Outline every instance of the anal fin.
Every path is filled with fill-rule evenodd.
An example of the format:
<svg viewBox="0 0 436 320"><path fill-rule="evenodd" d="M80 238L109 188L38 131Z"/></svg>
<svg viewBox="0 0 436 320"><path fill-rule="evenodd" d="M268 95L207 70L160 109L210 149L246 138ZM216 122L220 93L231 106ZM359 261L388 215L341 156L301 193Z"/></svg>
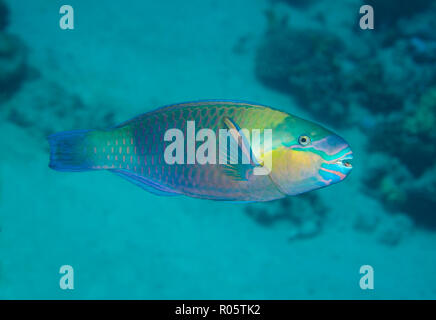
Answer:
<svg viewBox="0 0 436 320"><path fill-rule="evenodd" d="M142 176L136 174L127 170L121 169L111 169L109 171L114 173L123 178L134 184L151 193L161 196L174 196L181 194L169 188L152 181L152 180Z"/></svg>

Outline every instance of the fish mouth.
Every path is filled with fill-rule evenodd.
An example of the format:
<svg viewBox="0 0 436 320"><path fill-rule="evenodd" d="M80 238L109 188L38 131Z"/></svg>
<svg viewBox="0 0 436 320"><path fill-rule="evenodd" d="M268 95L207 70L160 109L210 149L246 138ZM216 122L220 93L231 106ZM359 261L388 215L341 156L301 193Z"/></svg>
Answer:
<svg viewBox="0 0 436 320"><path fill-rule="evenodd" d="M349 154L341 158L336 161L336 164L340 166L348 169L352 169L353 166L352 165L353 155L351 154Z"/></svg>

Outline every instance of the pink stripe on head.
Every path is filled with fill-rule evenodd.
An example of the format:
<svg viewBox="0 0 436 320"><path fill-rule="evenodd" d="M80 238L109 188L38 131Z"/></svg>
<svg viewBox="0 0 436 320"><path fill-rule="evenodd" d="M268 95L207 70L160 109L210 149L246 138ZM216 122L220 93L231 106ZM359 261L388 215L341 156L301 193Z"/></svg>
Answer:
<svg viewBox="0 0 436 320"><path fill-rule="evenodd" d="M331 156L336 154L342 151L348 147L348 145L345 140L341 138L338 136L332 135L330 135L324 138L313 142L312 145L317 149L322 151L328 155Z"/></svg>
<svg viewBox="0 0 436 320"><path fill-rule="evenodd" d="M340 177L341 181L342 180L346 177L346 175L340 172L324 168L319 168L322 170L327 172L332 173Z"/></svg>

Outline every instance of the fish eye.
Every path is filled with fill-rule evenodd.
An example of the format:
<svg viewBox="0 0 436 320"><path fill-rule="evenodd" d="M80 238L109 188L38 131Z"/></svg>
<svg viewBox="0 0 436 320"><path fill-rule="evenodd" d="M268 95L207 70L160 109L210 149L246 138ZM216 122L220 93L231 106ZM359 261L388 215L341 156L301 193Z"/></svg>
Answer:
<svg viewBox="0 0 436 320"><path fill-rule="evenodd" d="M303 146L306 146L310 144L311 142L311 140L309 136L305 135L301 135L298 140L299 144Z"/></svg>

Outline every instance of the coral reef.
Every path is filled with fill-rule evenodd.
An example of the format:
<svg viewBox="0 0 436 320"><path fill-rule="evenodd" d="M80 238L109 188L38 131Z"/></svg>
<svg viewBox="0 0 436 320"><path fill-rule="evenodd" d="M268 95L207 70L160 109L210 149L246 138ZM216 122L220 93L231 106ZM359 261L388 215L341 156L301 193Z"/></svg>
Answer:
<svg viewBox="0 0 436 320"><path fill-rule="evenodd" d="M279 18L276 10L267 11L268 28L257 50L255 72L259 80L267 86L285 93L295 98L297 103L309 111L314 117L337 126L349 125L354 121L350 109L360 108L377 116L400 112L405 108L409 108L420 95L430 86L436 82L436 38L430 31L429 24L413 23L417 26L410 31L402 25L392 31L369 35L361 30L355 30L352 36L346 34L334 33L321 25L314 28L290 27L288 24L289 16ZM431 13L436 13L436 9L424 15L420 13L412 17L413 21L422 19L436 27L436 23L431 20Z"/></svg>
<svg viewBox="0 0 436 320"><path fill-rule="evenodd" d="M430 168L424 174L419 177L411 176L407 179L394 172L398 170L404 172L408 169L401 165L392 169L386 170L384 174L378 176L371 172L365 183L365 190L372 195L381 200L384 205L393 212L403 212L409 215L418 226L434 230L436 227L436 217L434 214L434 209L436 205L436 167Z"/></svg>
<svg viewBox="0 0 436 320"><path fill-rule="evenodd" d="M436 14L436 5L433 5L430 9L415 15L407 21L408 23L398 25L394 40L398 42L418 64L433 64L436 60L436 35L434 31L436 28L436 19L433 18Z"/></svg>
<svg viewBox="0 0 436 320"><path fill-rule="evenodd" d="M366 191L381 200L391 210L401 210L411 215L417 223L436 228L436 217L432 215L436 202L436 166L434 160L436 156L436 134L434 130L436 123L436 87L430 87L417 102L416 109L403 113L392 119L379 123L370 136L370 141L377 141L369 144L369 149L382 153L375 157L370 166L370 173L365 180Z"/></svg>
<svg viewBox="0 0 436 320"><path fill-rule="evenodd" d="M292 96L300 106L311 113L314 118L330 123L336 127L358 125L368 138L368 149L372 159L363 183L367 193L379 200L393 213L406 213L419 225L436 229L436 217L430 213L436 205L436 167L434 163L436 151L436 37L434 30L436 26L436 4L427 0L413 2L401 1L376 0L364 2L374 7L378 33L364 32L358 28L351 30L352 34L334 32L326 25L289 27L287 15L279 19L274 10L268 11L268 28L257 50L255 74L263 84ZM384 241L394 243L393 236L386 236Z"/></svg>
<svg viewBox="0 0 436 320"><path fill-rule="evenodd" d="M405 0L366 0L361 2L364 4L371 5L374 9L375 15L374 13L375 25L383 27L387 27L391 26L395 24L401 19L405 19L409 18L418 13L427 9L432 5L433 1L429 0L417 0L413 1Z"/></svg>
<svg viewBox="0 0 436 320"><path fill-rule="evenodd" d="M292 6L299 7L305 7L310 5L316 2L318 0L272 0L270 1L274 3L277 2L281 2L286 3Z"/></svg>
<svg viewBox="0 0 436 320"><path fill-rule="evenodd" d="M4 31L8 23L9 13L8 9L5 3L0 0L0 103L10 97L13 93L17 91L27 75L27 65L26 61L27 57L27 49L19 38Z"/></svg>
<svg viewBox="0 0 436 320"><path fill-rule="evenodd" d="M92 128L99 129L106 128L114 124L114 115L111 111L99 112L90 112L90 107L85 105L80 96L70 93L55 83L42 78L39 78L32 81L28 81L23 85L23 89L14 95L5 105L3 112L5 117L11 122L31 132L36 136L44 137L52 133L60 131L82 128Z"/></svg>
<svg viewBox="0 0 436 320"><path fill-rule="evenodd" d="M343 94L344 88L341 78L342 71L340 62L341 56L338 52L343 45L340 39L333 35L322 31L309 29L303 30L285 28L281 26L271 27L258 49L256 57L256 75L261 82L268 86L289 94L295 97L299 104L310 109L314 115L333 121L344 116L348 109L346 106L347 102Z"/></svg>
<svg viewBox="0 0 436 320"><path fill-rule="evenodd" d="M382 114L386 115L391 113L402 112L403 109L410 108L414 105L416 100L430 87L436 83L436 66L431 63L418 63L415 56L412 54L408 39L403 39L394 43L391 47L380 50L375 54L364 59L359 62L358 72L352 73L347 77L349 85L348 88L349 93L347 97L355 102L362 107L374 114Z"/></svg>
<svg viewBox="0 0 436 320"><path fill-rule="evenodd" d="M246 214L252 218L258 223L266 227L277 227L280 225L286 228L289 233L289 240L314 236L321 231L326 212L326 208L315 193L309 193L308 194L300 195L296 197L286 198L270 203L248 204L245 210Z"/></svg>
<svg viewBox="0 0 436 320"><path fill-rule="evenodd" d="M0 33L0 101L3 101L17 91L25 79L27 72L27 65L26 63L27 51L21 40L17 37L6 33Z"/></svg>
<svg viewBox="0 0 436 320"><path fill-rule="evenodd" d="M9 10L4 1L0 0L0 31L4 30L7 26L9 22Z"/></svg>
<svg viewBox="0 0 436 320"><path fill-rule="evenodd" d="M395 87L395 82L393 77L387 74L386 68L378 61L368 61L364 68L362 68L360 72L352 74L349 78L350 82L350 89L356 100L359 104L374 113L386 113L393 110L401 110L403 106L402 96Z"/></svg>
<svg viewBox="0 0 436 320"><path fill-rule="evenodd" d="M433 128L436 124L436 87L431 87L419 98L415 110L411 110L407 112L380 123L375 129L370 136L371 141L377 140L377 143L369 143L371 150L383 151L401 160L415 176L420 176L430 167L434 164L434 158L436 154L436 133ZM388 137L388 139L378 139L381 137Z"/></svg>
<svg viewBox="0 0 436 320"><path fill-rule="evenodd" d="M383 16L382 6L387 10L393 8L385 19L394 26L389 31L381 32L376 44L379 49L373 60L373 70L358 76L354 88L367 91L362 95L358 96L359 104L375 113L381 113L385 115L372 129L368 134L368 148L370 152L376 151L364 182L366 192L380 200L390 211L407 213L418 225L436 230L436 217L432 214L436 205L436 168L434 160L436 153L436 134L434 130L436 122L436 36L433 31L436 26L435 16L436 7L428 1L422 1L398 4L398 1L378 1L374 8L379 16ZM378 89L375 82L370 79L384 79ZM398 23L402 18L407 19L407 23Z"/></svg>
<svg viewBox="0 0 436 320"><path fill-rule="evenodd" d="M33 70L34 78L28 77L31 73L27 61L27 50L20 38L0 30L0 101L2 105L0 116L10 122L31 132L33 136L40 137L59 131L81 128L97 128L105 128L115 123L111 111L90 113L89 107L84 104L79 96L68 92L59 85L40 76L37 70ZM0 0L0 26L6 26L8 12L7 7ZM94 114L99 116L92 116Z"/></svg>
<svg viewBox="0 0 436 320"><path fill-rule="evenodd" d="M384 153L373 154L368 165L368 175L365 177L364 182L367 187L366 192L375 197L382 200L385 205L390 209L395 210L402 207L407 200L407 189L412 178L413 177L409 170L396 158L394 158ZM395 171L391 169L395 167Z"/></svg>

